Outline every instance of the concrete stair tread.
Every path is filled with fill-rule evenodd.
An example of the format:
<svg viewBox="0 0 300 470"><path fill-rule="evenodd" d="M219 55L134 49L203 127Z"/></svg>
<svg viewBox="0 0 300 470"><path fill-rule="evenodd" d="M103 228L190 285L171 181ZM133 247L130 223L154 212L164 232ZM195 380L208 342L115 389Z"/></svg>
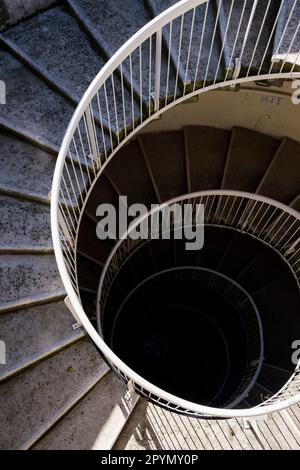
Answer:
<svg viewBox="0 0 300 470"><path fill-rule="evenodd" d="M181 62L179 74L183 83L187 77L187 83L192 82L196 79L196 85L201 83L205 80L209 82L213 81L217 72L217 78L224 74L224 64L223 59L219 60L221 52L221 45L219 31L218 27L214 37L214 30L217 11L211 1L206 12L206 5L201 6L196 9L191 45L192 45L188 62L188 54L190 39L190 31L193 16L192 12L186 13L183 22L181 48L181 52L179 49L181 23L181 19L177 19L173 21L172 32L172 51L173 62L177 65L179 53ZM171 6L178 2L174 0L145 0L155 15L157 15ZM197 75L195 78L195 71L197 66L199 46L201 41L202 33L203 38L201 54L199 62ZM167 45L169 41L168 27L165 32L165 39ZM212 51L208 70L207 65L212 45ZM206 27L203 33L203 24L206 15ZM188 84L187 91L191 88Z"/></svg>
<svg viewBox="0 0 300 470"><path fill-rule="evenodd" d="M98 206L102 203L110 203L117 207L118 203L118 191L113 184L107 177L107 172L103 171L103 177L101 177L101 185L96 184L93 189L91 194L86 204L86 210L94 217L96 217L96 213Z"/></svg>
<svg viewBox="0 0 300 470"><path fill-rule="evenodd" d="M299 168L300 162L300 143L286 137L282 142L267 171L257 190L258 194L270 197L283 203L289 205L298 195L300 191L300 172L295 170Z"/></svg>
<svg viewBox="0 0 300 470"><path fill-rule="evenodd" d="M26 199L49 205L50 201L49 196L51 189L56 160L55 156L39 148L38 144L35 145L25 140L19 136L15 136L4 132L0 132L0 140L2 151L0 157L0 162L2 170L0 176L0 191L4 194L11 195L21 200ZM69 194L74 205L79 195L79 191L83 190L88 177L86 173L81 172L80 169L70 162L67 166L70 176L74 176L75 172L77 177L76 184L72 187L67 183ZM68 194L67 190L63 188L65 199ZM61 198L62 205L65 202L61 196ZM73 192L73 187L75 192L75 198Z"/></svg>
<svg viewBox="0 0 300 470"><path fill-rule="evenodd" d="M57 295L62 295L64 291L57 267L54 255L40 254L42 255L16 255L2 254L0 260L0 283L1 287L0 304L0 311L17 306L21 306L23 303L28 304L32 301L34 302L43 298L53 297Z"/></svg>
<svg viewBox="0 0 300 470"><path fill-rule="evenodd" d="M238 36L236 37L240 20L240 16L243 10L244 2L236 2L233 11L233 16L230 25L231 34L227 35L227 47L231 57L234 44L235 44L233 59L241 57L242 67L248 67L251 62L252 70L258 70L263 65L263 70L269 70L269 66L272 52L272 42L270 39L273 26L277 13L277 9L276 2L271 2L267 16L261 33L260 28L265 15L268 4L268 0L262 0L258 2L249 32L248 40L245 46L242 57L241 56L243 48L243 42L248 24L251 16L252 9L255 1L253 0L247 2ZM224 1L224 15L225 23L227 24L231 1ZM265 52L268 45L268 48L264 62L265 63L261 64L261 52ZM256 52L254 49L257 43Z"/></svg>
<svg viewBox="0 0 300 470"><path fill-rule="evenodd" d="M107 166L105 171L113 185L117 190L119 195L126 195L128 198L128 206L137 202L144 204L150 208L150 205L158 202L155 193L152 182L145 163L143 157L138 141L134 140L120 150L117 157L112 160ZM124 169L126 166L126 178L124 178Z"/></svg>
<svg viewBox="0 0 300 470"><path fill-rule="evenodd" d="M228 245L225 252L221 258L218 266L218 270L222 273L234 279L238 278L251 264L255 259L264 249L265 247L257 240L253 238L246 235L240 234L235 234ZM243 249L243 256L237 256L237 253L239 253L239 249Z"/></svg>
<svg viewBox="0 0 300 470"><path fill-rule="evenodd" d="M291 346L294 340L299 337L300 331L298 316L300 305L299 289L294 278L291 274L280 279L259 292L253 295L253 299L261 315L264 330L268 331L272 331L275 323L278 330L282 332L282 335L264 335L264 357L266 362L276 367L290 370L295 368L292 362L292 351Z"/></svg>
<svg viewBox="0 0 300 470"><path fill-rule="evenodd" d="M20 129L25 133L33 138L46 144L50 141L54 145L59 146L61 142L66 128L74 111L73 107L49 88L19 62L6 52L1 50L0 66L7 82L7 105L1 108L1 113L0 124L3 119L5 124L11 124L12 127Z"/></svg>
<svg viewBox="0 0 300 470"><path fill-rule="evenodd" d="M26 60L35 71L43 76L46 81L56 86L59 93L78 103L86 89L104 65L105 61L99 50L92 46L89 40L76 21L61 5L50 9L26 20L20 25L15 26L4 33L4 41L11 50L21 58ZM121 85L117 77L113 77L117 99L117 107L119 128L123 129L123 108L121 104ZM126 115L129 122L131 112L130 95L126 88L124 91ZM108 118L105 111L106 107L105 97L100 94L100 99L103 121L108 126ZM109 103L112 103L112 87L109 80L106 85ZM98 106L95 100L93 107L99 123L99 113ZM118 130L114 119L110 120L113 130ZM110 106L110 115L114 115L114 108ZM68 67L64 65L67 61ZM77 47L73 48L75 43Z"/></svg>
<svg viewBox="0 0 300 470"><path fill-rule="evenodd" d="M46 201L51 188L51 184L55 166L55 158L37 147L29 143L8 135L1 133L0 136L1 148L0 163L1 167L0 180L0 188L10 191L20 192L31 197L35 197L40 198Z"/></svg>
<svg viewBox="0 0 300 470"><path fill-rule="evenodd" d="M35 202L21 200L3 195L0 195L0 212L1 216L0 225L0 251L17 249L20 250L52 249L52 245L50 223L50 207Z"/></svg>
<svg viewBox="0 0 300 470"><path fill-rule="evenodd" d="M81 98L86 89L105 63L105 61L98 51L95 51L88 39L78 25L76 21L66 10L64 6L57 6L40 13L7 30L3 34L4 38L9 40L27 54L37 65L45 70L52 81L61 83L65 89L69 90L71 96L77 99ZM68 62L68 66L64 65Z"/></svg>
<svg viewBox="0 0 300 470"><path fill-rule="evenodd" d="M73 317L65 305L63 301L59 301L24 309L3 313L0 316L1 339L6 342L6 364L0 364L0 381L3 381L22 370L62 349L81 338L86 333L81 329L73 330L72 326L75 322Z"/></svg>
<svg viewBox="0 0 300 470"><path fill-rule="evenodd" d="M96 10L93 0L68 0L69 4L97 42L102 49L103 53L109 58L138 30L152 19L144 5L144 2L137 2L134 0L127 0L125 5L122 0L115 0L114 2L106 1L101 2ZM142 49L143 76L142 83L142 95L145 103L148 103L149 79L149 53L150 55L149 40ZM138 95L140 88L139 53L136 51L131 55L132 65L133 89ZM161 96L165 95L166 76L167 66L167 55L162 53L161 90ZM124 74L126 79L130 84L130 70L129 59L124 64ZM155 38L152 41L152 64L155 60ZM174 82L174 76L171 74L170 86L170 90L172 81ZM154 75L152 78L152 91L154 91Z"/></svg>
<svg viewBox="0 0 300 470"><path fill-rule="evenodd" d="M254 192L269 166L279 146L279 141L273 138L255 131L239 127L235 127L232 132L232 136L229 149L222 187L224 189L238 190Z"/></svg>
<svg viewBox="0 0 300 470"><path fill-rule="evenodd" d="M85 214L83 214L79 230L78 239L78 250L84 254L85 254L99 263L104 264L106 260L114 245L113 241L109 240L101 240L97 237L96 228L97 227L96 223L92 220Z"/></svg>
<svg viewBox="0 0 300 470"><path fill-rule="evenodd" d="M300 5L293 0L286 0L283 4L277 25L273 48L272 60L275 62L274 69L282 65L285 60L288 70L295 64L299 67L300 65L300 58L299 54L300 46L300 34L297 30L300 16ZM283 34L287 22L292 11L292 16L288 24L288 29L283 36ZM294 41L291 48L291 41ZM277 66L276 63L280 63Z"/></svg>
<svg viewBox="0 0 300 470"><path fill-rule="evenodd" d="M111 371L64 417L64 420L59 423L40 441L33 448L33 450L51 449L78 450L80 449L85 450L89 449L96 450L107 450L111 449L123 428L133 408L135 401L128 402L124 397L126 390L126 386Z"/></svg>
<svg viewBox="0 0 300 470"><path fill-rule="evenodd" d="M185 137L186 153L189 169L191 192L207 190L220 188L230 136L230 132L222 129L217 129L212 127L202 126L187 126L184 130Z"/></svg>
<svg viewBox="0 0 300 470"><path fill-rule="evenodd" d="M31 446L60 419L100 380L109 368L100 357L90 340L86 338L75 344L20 374L1 385L2 399L5 405L0 408L1 421L4 425L1 430L1 448L10 449L25 449Z"/></svg>
<svg viewBox="0 0 300 470"><path fill-rule="evenodd" d="M145 154L155 182L158 189L158 193L162 202L187 192L186 175L184 156L184 146L183 133L180 131L165 131L167 132L143 134L140 137ZM169 184L172 179L172 188Z"/></svg>

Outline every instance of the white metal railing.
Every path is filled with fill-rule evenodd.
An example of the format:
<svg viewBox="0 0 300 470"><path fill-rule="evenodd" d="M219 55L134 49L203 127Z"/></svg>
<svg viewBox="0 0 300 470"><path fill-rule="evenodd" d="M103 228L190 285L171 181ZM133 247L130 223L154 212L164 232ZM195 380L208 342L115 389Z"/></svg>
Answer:
<svg viewBox="0 0 300 470"><path fill-rule="evenodd" d="M277 30L282 11L286 5L286 0L282 0L275 15L273 10L275 2L269 2L264 15L258 15L257 11L260 1L246 0L241 1L182 0L147 24L121 47L101 70L84 95L72 118L63 140L56 166L51 195L51 222L55 255L73 314L82 324L103 353L114 362L112 353L89 321L81 305L76 273L76 242L80 220L89 194L108 163L123 145L145 126L163 112L186 99L201 93L226 86L235 86L241 83L255 80L286 79L299 78L300 50L297 51L299 23L294 21L294 14L300 0L295 0L293 8L283 24L279 39ZM220 16L227 10L225 29L220 27ZM277 47L272 55L271 47L276 34ZM272 409L281 405L276 401ZM264 40L267 29L268 41ZM235 412L241 416L247 413ZM212 10L216 2L217 9ZM291 54L294 60L290 64ZM229 4L233 7L226 10Z"/></svg>

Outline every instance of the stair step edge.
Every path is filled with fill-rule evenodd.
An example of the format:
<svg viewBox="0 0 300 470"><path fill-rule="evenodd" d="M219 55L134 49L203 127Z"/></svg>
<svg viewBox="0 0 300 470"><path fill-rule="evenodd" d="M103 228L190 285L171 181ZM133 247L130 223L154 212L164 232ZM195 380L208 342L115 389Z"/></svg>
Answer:
<svg viewBox="0 0 300 470"><path fill-rule="evenodd" d="M54 427L56 423L60 420L77 404L84 398L93 387L99 383L104 376L111 370L103 361L103 368L98 374L94 376L84 388L83 386L79 392L74 396L58 411L46 422L35 432L20 446L19 450L28 450L34 446L50 429Z"/></svg>
<svg viewBox="0 0 300 470"><path fill-rule="evenodd" d="M61 340L51 344L50 347L30 357L27 361L23 361L16 364L10 369L1 375L0 376L0 384L12 378L16 375L35 365L39 362L43 361L59 352L69 346L70 346L86 336L88 334L84 331L86 330L78 329L73 331L73 335L70 335Z"/></svg>

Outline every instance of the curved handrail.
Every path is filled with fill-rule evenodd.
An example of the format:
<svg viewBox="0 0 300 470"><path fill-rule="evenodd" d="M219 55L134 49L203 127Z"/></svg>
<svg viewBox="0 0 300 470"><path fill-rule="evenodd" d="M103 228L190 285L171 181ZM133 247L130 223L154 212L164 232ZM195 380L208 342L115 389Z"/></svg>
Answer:
<svg viewBox="0 0 300 470"><path fill-rule="evenodd" d="M271 66L267 71L265 65L266 55L270 45L270 40L260 55L261 62L257 69L253 68L252 60L243 73L238 66L232 73L227 68L222 76L218 78L219 66L215 74L209 79L208 73L212 49L217 31L217 18L211 43L211 48L206 68L205 81L199 84L196 73L191 89L184 80L184 91L180 95L176 87L173 95L169 93L169 88L161 101L160 87L161 81L162 42L169 27L169 42L172 37L171 31L173 22L181 18L180 38L185 34L182 27L185 16L190 12L194 15L197 9L207 10L210 0L182 0L147 24L123 45L107 63L93 81L84 95L73 116L64 137L56 164L51 194L51 224L54 249L59 271L73 311L93 340L103 353L116 360L88 319L81 305L77 281L76 262L76 239L81 215L86 201L97 179L107 164L124 144L146 125L160 114L188 98L204 92L222 87L251 81L281 78L291 79L300 77L300 72L295 69L300 56L300 51L296 55L294 64L286 71L288 53L284 58L280 70L273 70L275 62L271 61ZM134 111L136 103L135 94L136 90L133 81L133 57L135 53L141 53L135 71L141 71L142 50L146 43L149 48L148 66L153 67L154 75L149 74L149 98L146 108L141 92L137 116ZM253 20L257 2L254 2L247 29L243 37L243 49L239 52L243 55ZM132 115L131 123L128 127L125 113L125 91L128 89ZM224 58L224 46L231 29L230 15L219 58L219 65ZM196 46L192 43L193 31L192 25L187 33L190 40L188 49L187 70L190 51ZM118 104L124 116L123 127L118 125ZM116 93L115 78L117 74L120 79L121 89L119 97ZM180 48L178 54L178 61L175 65L176 86L180 67ZM289 33L289 23L287 23L279 42L278 53L285 34ZM237 416L250 416L254 413L243 409L243 413L238 412ZM280 409L280 404L274 402L269 410ZM231 58L235 59L236 43L232 47ZM244 18L245 10L241 11L239 28ZM257 52L258 41L253 48L252 59ZM201 47L206 24L204 20L201 41ZM114 115L116 127L115 130L110 121ZM273 33L279 18L277 14L273 28ZM260 24L263 30L266 15ZM233 416L233 410L230 415L223 409L225 416ZM170 53L168 63L168 72L170 75ZM142 77L139 91L143 91ZM123 371L130 370L123 364ZM196 72L201 61L197 61ZM129 74L123 71L129 67ZM129 76L127 88L124 85ZM199 47L198 60L201 55ZM266 406L264 413L269 412ZM240 29L234 33L240 34ZM215 415L220 415L219 409Z"/></svg>

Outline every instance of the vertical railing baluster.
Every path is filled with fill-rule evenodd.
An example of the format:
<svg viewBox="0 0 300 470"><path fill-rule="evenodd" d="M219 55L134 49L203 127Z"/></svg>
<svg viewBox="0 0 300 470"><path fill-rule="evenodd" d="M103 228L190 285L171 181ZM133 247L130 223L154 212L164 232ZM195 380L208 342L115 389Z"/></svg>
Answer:
<svg viewBox="0 0 300 470"><path fill-rule="evenodd" d="M220 53L216 71L215 76L213 82L213 84L215 84L217 80L217 78L219 71L223 54L227 38L229 27L231 19L235 0L231 0L230 10L229 13L224 34L223 41ZM228 64L229 66L231 65L229 64Z"/></svg>
<svg viewBox="0 0 300 470"><path fill-rule="evenodd" d="M108 100L107 92L106 81L105 81L103 86L104 92L105 103L106 109L107 117L109 128L109 135L111 147L111 151L113 151L114 147L113 143L112 132L111 120L109 107Z"/></svg>
<svg viewBox="0 0 300 470"><path fill-rule="evenodd" d="M142 124L143 120L143 84L142 65L142 47L140 44L139 49L139 69L140 83L140 87L139 91L140 95L140 124Z"/></svg>
<svg viewBox="0 0 300 470"><path fill-rule="evenodd" d="M208 76L210 64L211 62L212 53L215 41L218 25L220 14L220 12L222 4L222 0L219 0L219 1L216 18L215 17L215 22L211 44L209 52L209 55L207 63L204 81L203 86L203 88L205 88Z"/></svg>
<svg viewBox="0 0 300 470"><path fill-rule="evenodd" d="M165 100L165 106L166 106L168 102L169 88L169 80L170 70L171 56L172 38L173 26L173 22L170 22L169 27L169 32L168 51L167 71L166 83Z"/></svg>
<svg viewBox="0 0 300 470"><path fill-rule="evenodd" d="M242 25L245 15L246 8L248 0L244 0L244 2L238 26L237 31L235 35L235 38L231 54L229 61L229 66L226 72L225 79L224 81L227 81L229 73L230 73L230 66L232 63L233 62L236 49L237 43L241 29Z"/></svg>
<svg viewBox="0 0 300 470"><path fill-rule="evenodd" d="M133 79L132 60L132 56L130 53L129 57L129 61L130 77L131 98L131 102L132 120L132 128L134 131L135 127L135 120L134 101L134 94Z"/></svg>
<svg viewBox="0 0 300 470"><path fill-rule="evenodd" d="M263 67L264 62L272 40L273 40L274 34L280 17L284 3L285 0L282 0L273 25L266 48L265 49L262 59L257 75L260 75Z"/></svg>
<svg viewBox="0 0 300 470"><path fill-rule="evenodd" d="M100 94L100 89L96 92L97 104L98 109L100 122L101 132L103 144L104 149L105 159L107 159L107 155L106 142L103 123L102 111L101 106L99 92Z"/></svg>
<svg viewBox="0 0 300 470"><path fill-rule="evenodd" d="M149 74L148 81L149 79L148 88L148 116L150 119L151 114L152 102L152 96L151 98L152 92L152 34L149 39Z"/></svg>
<svg viewBox="0 0 300 470"><path fill-rule="evenodd" d="M174 96L173 101L175 101L177 96L178 79L179 75L179 71L180 67L182 43L183 29L184 17L184 13L181 17L180 27L180 31L178 49L178 55L176 69L176 74L174 90Z"/></svg>
<svg viewBox="0 0 300 470"><path fill-rule="evenodd" d="M284 69L284 67L287 61L288 57L289 56L293 46L296 40L296 38L299 32L300 28L300 20L293 36L292 40L291 40L289 48L286 54L285 53L285 57L282 62L282 63L279 74L280 73L282 73Z"/></svg>
<svg viewBox="0 0 300 470"><path fill-rule="evenodd" d="M124 84L123 67L123 63L121 63L120 66L120 76L121 86L122 102L123 118L123 122L125 138L127 135L127 127L126 118L125 101L125 97Z"/></svg>
<svg viewBox="0 0 300 470"><path fill-rule="evenodd" d="M250 33L251 28L253 23L254 18L257 8L259 0L254 0L247 26L243 41L243 42L240 55L240 63L242 63L242 61Z"/></svg>
<svg viewBox="0 0 300 470"><path fill-rule="evenodd" d="M82 167L82 163L81 163L77 147L74 136L72 138L72 143L74 148L78 163L80 170L81 177L84 187L85 192L87 195L87 190L86 179L84 176L83 170ZM88 171L88 167L86 170ZM69 151L71 154L70 150Z"/></svg>
<svg viewBox="0 0 300 470"><path fill-rule="evenodd" d="M96 152L95 144L94 140L92 144L89 132L93 130L92 129L91 122L87 123L87 116L89 116L89 111L86 115L86 111L82 117L83 117L83 121L86 135L89 149L89 153L88 158L90 158L92 165L93 171L95 177L97 172L95 168L95 164L97 156L96 157L97 153L94 157L94 149ZM92 135L91 133L91 138L93 139Z"/></svg>
<svg viewBox="0 0 300 470"><path fill-rule="evenodd" d="M253 51L249 66L246 74L246 77L248 77L250 72L258 46L262 33L264 27L266 23L266 19L269 12L270 6L272 0L269 0L268 3L260 28L255 45Z"/></svg>
<svg viewBox="0 0 300 470"><path fill-rule="evenodd" d="M117 139L118 145L120 142L119 129L118 116L116 98L115 90L114 75L114 71L111 75L111 81L113 97L114 110L116 126Z"/></svg>
<svg viewBox="0 0 300 470"><path fill-rule="evenodd" d="M159 110L160 102L160 93L161 71L162 49L162 30L160 29L156 34L156 43L155 64L155 84L154 105L154 112L157 112Z"/></svg>
<svg viewBox="0 0 300 470"><path fill-rule="evenodd" d="M186 66L184 81L183 95L187 94L186 93L186 90L188 73L189 65L190 61L191 49L193 37L194 29L195 18L196 12L196 8L194 8L192 17L190 34L188 50Z"/></svg>
<svg viewBox="0 0 300 470"><path fill-rule="evenodd" d="M275 59L278 54L282 45L283 41L287 31L287 29L289 25L293 15L298 0L294 0L293 6L290 12L285 26L279 41L275 54L274 53ZM271 65L268 73L271 74L275 62L272 59L271 64Z"/></svg>

